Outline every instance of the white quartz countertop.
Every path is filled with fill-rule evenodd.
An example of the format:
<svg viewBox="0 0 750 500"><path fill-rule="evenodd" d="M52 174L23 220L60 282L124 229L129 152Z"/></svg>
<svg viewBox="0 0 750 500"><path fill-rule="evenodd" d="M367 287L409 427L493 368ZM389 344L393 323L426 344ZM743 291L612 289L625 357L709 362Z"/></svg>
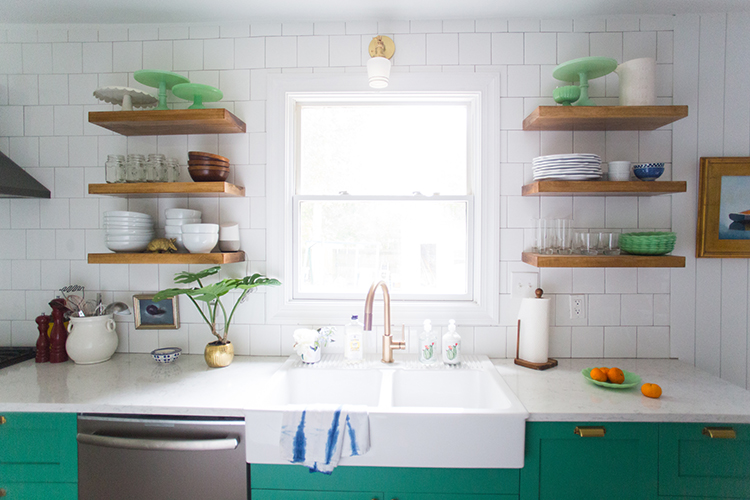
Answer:
<svg viewBox="0 0 750 500"><path fill-rule="evenodd" d="M207 369L202 355L182 355L175 363L167 365L158 364L147 354L116 354L109 362L93 365L36 363L30 360L0 370L0 411L24 411L185 415L207 415L241 416L286 358L236 356L231 366L220 369ZM585 359L560 360L559 367L544 371L536 371L514 365L512 360L499 359L492 362L529 413L529 421L606 421L750 423L750 392L676 360L608 360ZM606 389L588 382L581 374L581 369L593 366L616 366L639 375L644 382L658 383L664 391L660 399L648 399L640 393L640 387L623 390Z"/></svg>

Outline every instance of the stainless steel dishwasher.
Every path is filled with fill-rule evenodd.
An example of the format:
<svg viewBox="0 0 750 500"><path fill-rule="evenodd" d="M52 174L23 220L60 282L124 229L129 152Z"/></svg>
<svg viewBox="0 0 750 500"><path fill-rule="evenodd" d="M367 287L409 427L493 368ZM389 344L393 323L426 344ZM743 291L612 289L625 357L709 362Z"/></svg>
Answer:
<svg viewBox="0 0 750 500"><path fill-rule="evenodd" d="M78 418L79 500L178 499L182 500L211 498L229 500L248 498L244 435L245 423L243 418L225 417L178 417L172 416L80 414Z"/></svg>

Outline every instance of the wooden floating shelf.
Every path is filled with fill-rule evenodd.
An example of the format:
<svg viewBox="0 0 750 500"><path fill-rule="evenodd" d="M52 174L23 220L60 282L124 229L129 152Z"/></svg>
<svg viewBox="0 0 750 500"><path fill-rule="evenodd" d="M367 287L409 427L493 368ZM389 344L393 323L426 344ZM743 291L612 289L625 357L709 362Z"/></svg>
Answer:
<svg viewBox="0 0 750 500"><path fill-rule="evenodd" d="M88 254L88 264L214 264L218 265L245 261L245 253L241 251L237 252L195 254L185 253L160 254L158 253L96 253Z"/></svg>
<svg viewBox="0 0 750 500"><path fill-rule="evenodd" d="M89 112L89 122L125 136L164 135L241 133L246 132L246 124L232 113L222 108L208 108L206 109L121 111Z"/></svg>
<svg viewBox="0 0 750 500"><path fill-rule="evenodd" d="M119 183L89 184L88 189L89 194L108 195L127 197L152 197L157 195L167 197L202 196L224 196L241 197L245 195L245 188L226 182L184 182L162 183Z"/></svg>
<svg viewBox="0 0 750 500"><path fill-rule="evenodd" d="M523 130L529 131L540 130L654 130L688 116L688 107L684 105L677 106L539 106L523 120Z"/></svg>
<svg viewBox="0 0 750 500"><path fill-rule="evenodd" d="M614 267L670 268L685 267L685 257L668 255L598 255L594 256L572 255L545 255L527 252L522 252L522 258L523 262L536 267L553 267L564 268L583 267L587 268Z"/></svg>
<svg viewBox="0 0 750 500"><path fill-rule="evenodd" d="M547 180L538 181L522 186L522 196L568 196L572 195L583 196L650 196L686 192L686 181L656 181L652 182L636 181L576 181Z"/></svg>

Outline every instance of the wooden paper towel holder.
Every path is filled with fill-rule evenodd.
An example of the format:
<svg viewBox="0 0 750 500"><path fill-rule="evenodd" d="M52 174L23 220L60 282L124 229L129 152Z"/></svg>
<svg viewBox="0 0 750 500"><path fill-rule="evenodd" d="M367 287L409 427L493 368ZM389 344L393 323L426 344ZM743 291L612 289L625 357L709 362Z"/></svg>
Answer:
<svg viewBox="0 0 750 500"><path fill-rule="evenodd" d="M558 366L558 361L549 357L546 363L536 363L524 360L519 358L520 336L520 331L521 321L519 318L517 326L517 333L516 356L513 362L517 365L537 370L544 370ZM535 292L536 298L541 298L543 293L542 288L537 288Z"/></svg>

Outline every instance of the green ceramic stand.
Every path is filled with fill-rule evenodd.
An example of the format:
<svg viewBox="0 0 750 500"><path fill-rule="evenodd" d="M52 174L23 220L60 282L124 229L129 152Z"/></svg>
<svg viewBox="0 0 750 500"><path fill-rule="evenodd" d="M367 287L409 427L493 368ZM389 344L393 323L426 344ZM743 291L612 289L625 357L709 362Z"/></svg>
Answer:
<svg viewBox="0 0 750 500"><path fill-rule="evenodd" d="M206 109L202 102L213 102L220 101L223 97L222 91L214 87L207 85L195 83L184 83L173 86L172 90L173 94L181 99L192 100L193 104L187 109Z"/></svg>
<svg viewBox="0 0 750 500"><path fill-rule="evenodd" d="M590 100L588 94L589 80L604 76L614 71L618 64L615 59L603 57L586 57L568 61L559 65L553 72L553 77L559 80L572 82L579 81L580 91L580 97L575 104L577 106L595 106L596 104Z"/></svg>
<svg viewBox="0 0 750 500"><path fill-rule="evenodd" d="M179 84L189 83L189 79L181 75L167 71L155 70L139 70L134 73L134 79L140 83L147 86L159 89L158 95L159 105L154 109L159 110L168 110L166 99L166 91Z"/></svg>

